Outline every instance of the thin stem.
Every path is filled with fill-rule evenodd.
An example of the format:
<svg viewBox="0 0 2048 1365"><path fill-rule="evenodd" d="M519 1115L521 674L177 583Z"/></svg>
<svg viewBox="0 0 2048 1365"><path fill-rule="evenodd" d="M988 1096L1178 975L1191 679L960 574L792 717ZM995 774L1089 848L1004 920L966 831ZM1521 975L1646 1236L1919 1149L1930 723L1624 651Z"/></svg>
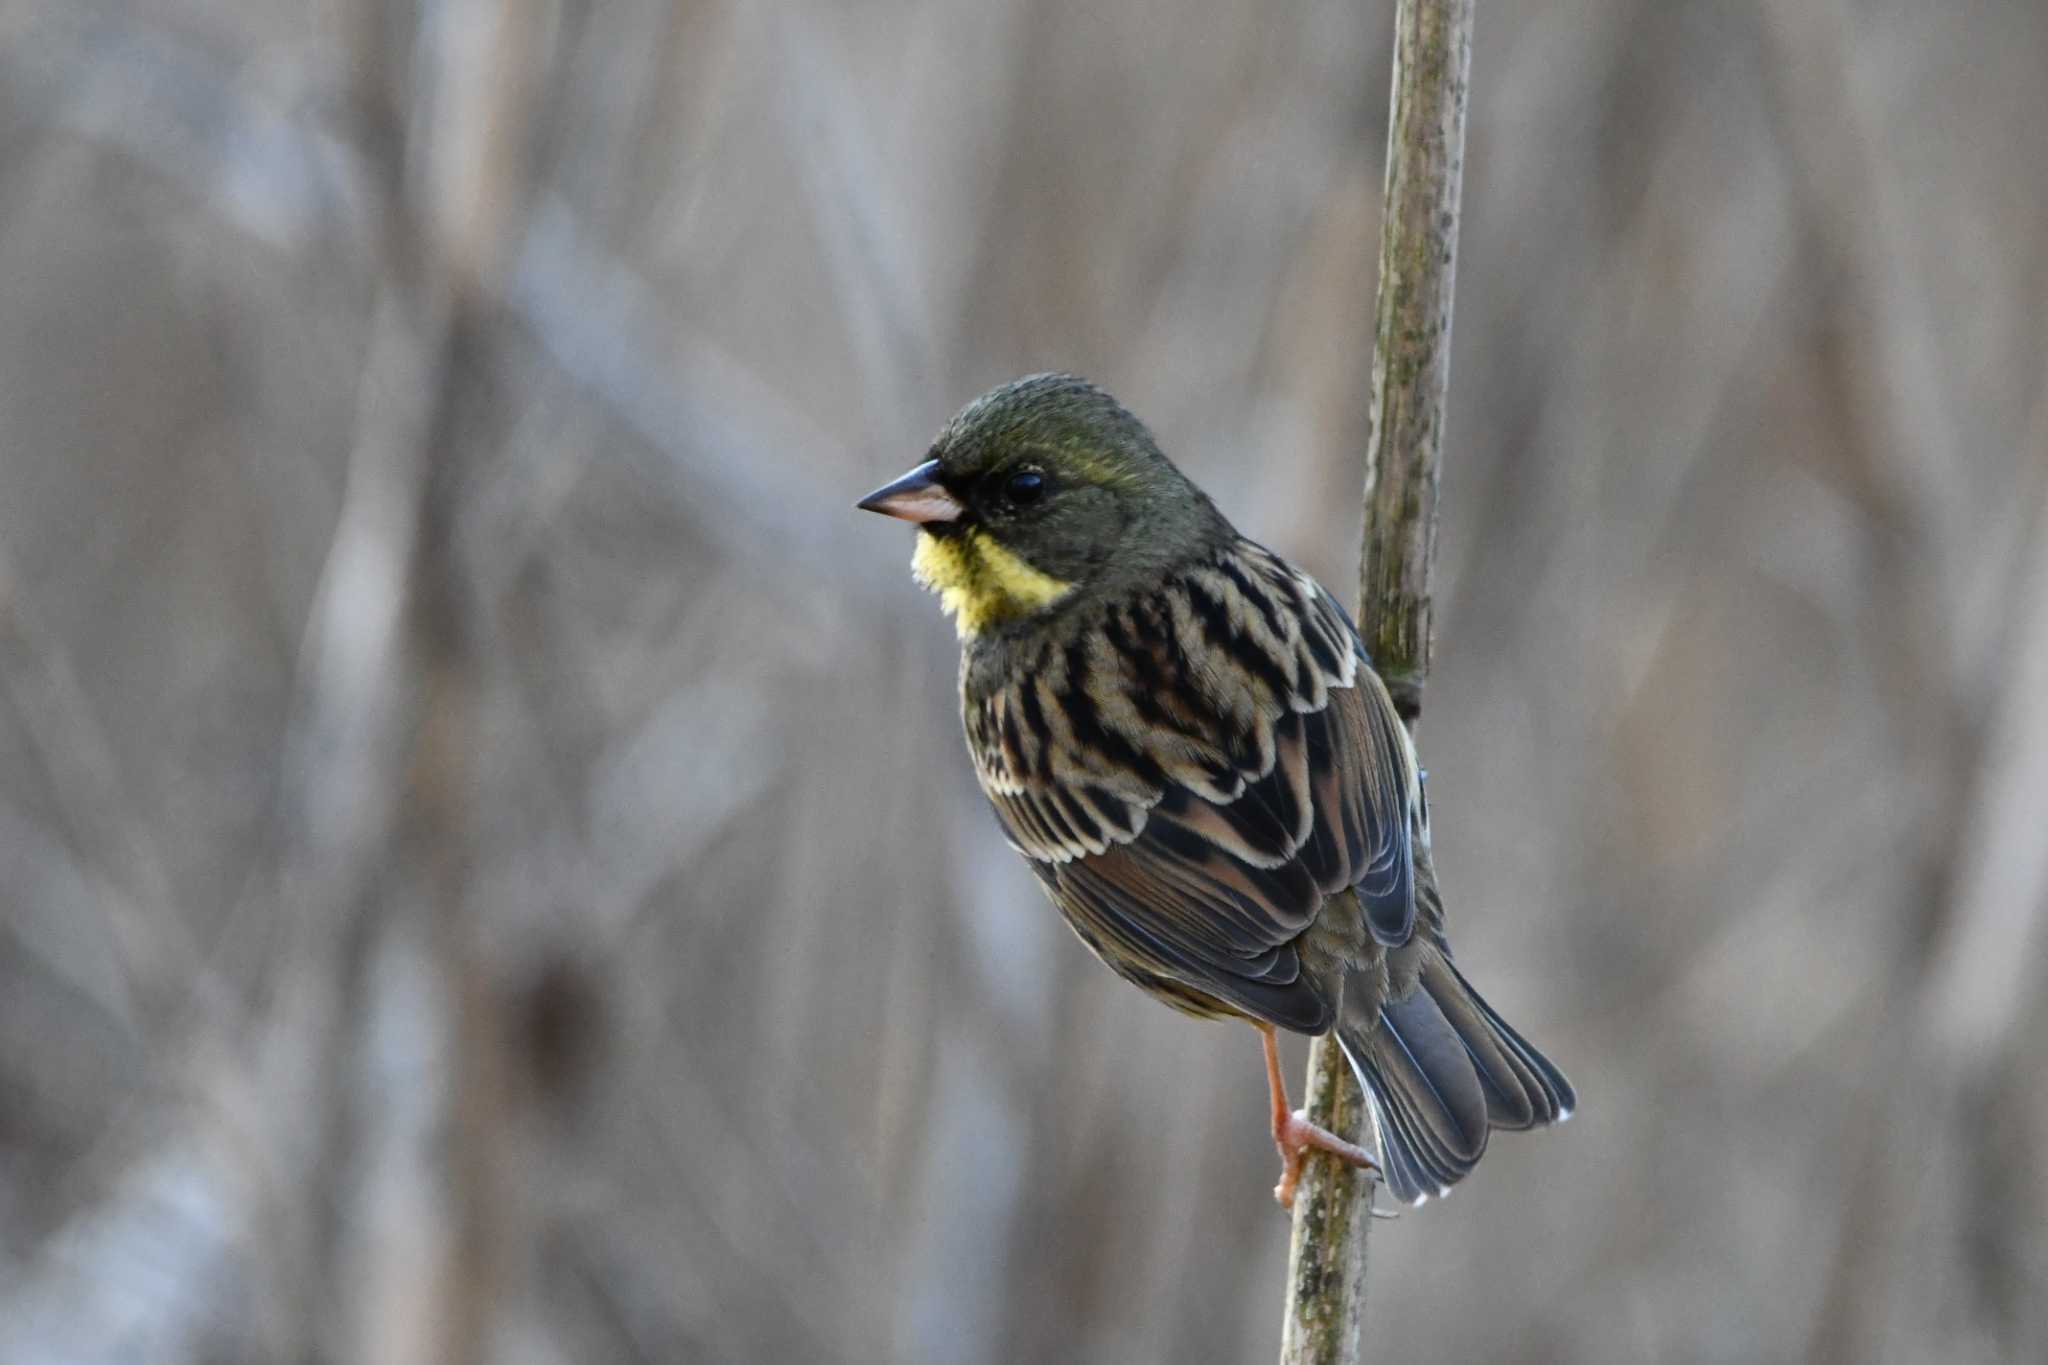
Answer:
<svg viewBox="0 0 2048 1365"><path fill-rule="evenodd" d="M1449 370L1453 287L1473 14L1472 0L1398 0L1365 495L1364 539L1358 618L1366 645L1402 716L1413 729L1431 659L1433 613L1430 585L1437 517L1438 478ZM1360 1359L1372 1185L1365 1174L1326 1159L1307 1162L1294 1207L1281 1365L1347 1365ZM1334 1041L1324 1036L1311 1045L1306 1102L1309 1120L1337 1134L1357 1134L1364 1126L1365 1102Z"/></svg>

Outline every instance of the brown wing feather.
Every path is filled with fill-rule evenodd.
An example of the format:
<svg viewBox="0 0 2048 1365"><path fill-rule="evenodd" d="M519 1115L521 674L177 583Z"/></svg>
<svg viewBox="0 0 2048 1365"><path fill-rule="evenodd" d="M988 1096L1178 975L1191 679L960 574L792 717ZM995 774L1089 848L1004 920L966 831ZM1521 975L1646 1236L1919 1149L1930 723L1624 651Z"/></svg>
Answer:
<svg viewBox="0 0 2048 1365"><path fill-rule="evenodd" d="M1234 1008L1304 1032L1327 1028L1333 1002L1303 972L1296 944L1332 892L1357 885L1374 937L1405 942L1413 916L1412 830L1419 820L1419 793L1407 738L1346 617L1314 581L1251 542L1239 541L1140 602L1109 606L1092 628L1002 669L994 686L978 691L963 672L963 713L978 776L1014 846L1028 858L1081 938L1118 971L1184 1009Z"/></svg>

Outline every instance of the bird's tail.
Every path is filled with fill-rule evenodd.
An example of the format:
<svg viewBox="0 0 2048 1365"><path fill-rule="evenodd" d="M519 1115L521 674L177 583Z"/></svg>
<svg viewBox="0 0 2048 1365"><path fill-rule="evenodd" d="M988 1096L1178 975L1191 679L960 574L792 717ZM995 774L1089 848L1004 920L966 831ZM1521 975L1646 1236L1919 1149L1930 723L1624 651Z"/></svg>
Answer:
<svg viewBox="0 0 2048 1365"><path fill-rule="evenodd" d="M1443 1193L1472 1170L1484 1153L1490 1129L1525 1129L1566 1120L1577 1103L1574 1091L1562 1073L1500 1017L1433 945L1415 944L1427 956L1414 989L1403 998L1340 1019L1336 1035L1371 1101L1385 1181L1397 1198L1413 1204Z"/></svg>

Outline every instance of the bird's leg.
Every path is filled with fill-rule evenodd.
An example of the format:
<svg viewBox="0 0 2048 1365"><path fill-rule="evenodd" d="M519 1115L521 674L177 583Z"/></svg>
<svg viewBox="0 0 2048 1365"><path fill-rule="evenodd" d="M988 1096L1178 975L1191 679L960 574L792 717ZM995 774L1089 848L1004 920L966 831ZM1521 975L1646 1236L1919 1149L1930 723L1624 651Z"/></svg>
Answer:
<svg viewBox="0 0 2048 1365"><path fill-rule="evenodd" d="M1279 1058L1276 1029L1269 1023L1254 1021L1262 1036L1271 1103L1272 1134L1283 1161L1281 1178L1273 1193L1280 1206L1291 1209L1304 1158L1310 1150L1326 1152L1347 1163L1380 1174L1380 1166L1372 1154L1309 1121L1302 1112L1290 1108Z"/></svg>

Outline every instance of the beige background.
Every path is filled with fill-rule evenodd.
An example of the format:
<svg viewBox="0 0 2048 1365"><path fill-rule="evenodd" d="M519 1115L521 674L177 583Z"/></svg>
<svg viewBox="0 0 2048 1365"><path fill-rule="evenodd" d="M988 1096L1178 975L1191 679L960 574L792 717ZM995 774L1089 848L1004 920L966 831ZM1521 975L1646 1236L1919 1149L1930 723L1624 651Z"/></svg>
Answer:
<svg viewBox="0 0 2048 1365"><path fill-rule="evenodd" d="M9 1361L437 1359L452 1315L502 1361L1247 1361L1274 1352L1285 1251L1252 1032L1181 1020L1114 980L1062 929L979 805L957 737L950 630L907 578L908 534L849 509L982 387L1040 367L1078 369L1119 392L1244 529L1351 590L1392 13L1386 3L572 4L521 34L546 75L532 90L461 64L495 5L376 5L14 0L0 5L0 1355ZM1560 1133L1503 1139L1456 1197L1374 1229L1369 1359L1451 1361L2039 1360L2048 1355L2048 1091L2042 921L2048 910L2048 13L2032 2L1558 0L1479 15L1443 502L1439 653L1421 733L1460 962L1580 1086L1583 1114ZM454 388L456 421L407 447L447 473L428 558L453 576L461 782L410 793L402 764L437 734L417 663L363 651L397 584L350 568L342 509L374 488L377 425ZM378 320L447 275L417 218L470 164L447 120L502 96L523 130L489 221L511 262L468 306L456 366L412 368ZM449 1258L476 1217L494 1254Z"/></svg>

